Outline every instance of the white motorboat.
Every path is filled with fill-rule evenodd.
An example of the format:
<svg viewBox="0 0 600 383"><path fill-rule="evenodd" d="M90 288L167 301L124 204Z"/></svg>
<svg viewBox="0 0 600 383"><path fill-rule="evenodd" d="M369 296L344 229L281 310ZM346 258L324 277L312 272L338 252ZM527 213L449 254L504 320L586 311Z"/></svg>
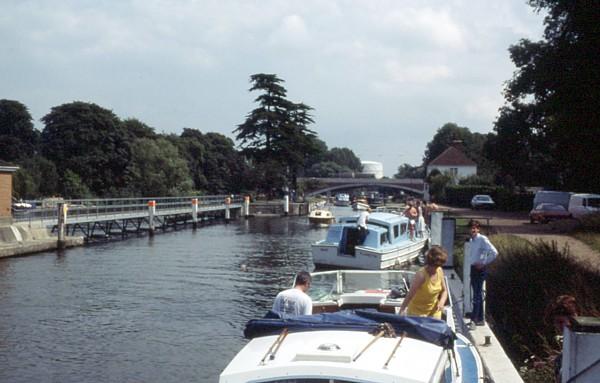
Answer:
<svg viewBox="0 0 600 383"><path fill-rule="evenodd" d="M350 206L350 195L346 193L339 193L335 195L335 200L334 204L337 206Z"/></svg>
<svg viewBox="0 0 600 383"><path fill-rule="evenodd" d="M220 376L219 383L330 383L334 382L387 383L480 383L484 379L481 361L474 346L463 335L455 334L451 301L444 311L445 321L429 318L394 315L400 306L408 289L407 281L415 273L408 271L348 271L313 272L312 288L308 291L313 301L313 316L281 317L272 312L265 318L249 321L244 333L251 340L233 359Z"/></svg>
<svg viewBox="0 0 600 383"><path fill-rule="evenodd" d="M314 209L308 214L308 219L311 224L325 226L335 222L335 218L333 214L330 210L322 209Z"/></svg>
<svg viewBox="0 0 600 383"><path fill-rule="evenodd" d="M370 207L367 200L363 198L358 198L353 202L351 206L352 206L353 210L357 211L362 210L366 210L370 208Z"/></svg>
<svg viewBox="0 0 600 383"><path fill-rule="evenodd" d="M337 267L359 269L376 270L394 267L412 261L425 251L428 246L429 232L425 227L419 233L407 217L391 213L374 212L369 215L368 222L368 231L363 243L360 243L359 234L356 224L358 216L343 217L338 219L338 223L330 225L326 238L313 244L312 249L313 262L319 268Z"/></svg>

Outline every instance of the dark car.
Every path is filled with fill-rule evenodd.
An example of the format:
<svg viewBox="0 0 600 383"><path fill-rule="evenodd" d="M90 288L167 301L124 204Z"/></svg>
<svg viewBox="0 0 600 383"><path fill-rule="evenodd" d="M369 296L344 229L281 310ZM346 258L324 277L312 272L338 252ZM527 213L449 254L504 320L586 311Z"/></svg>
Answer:
<svg viewBox="0 0 600 383"><path fill-rule="evenodd" d="M495 204L495 203L491 197L492 196L486 195L476 195L472 198L471 203L471 207L474 209L481 209L490 208L488 209L494 208Z"/></svg>
<svg viewBox="0 0 600 383"><path fill-rule="evenodd" d="M558 204L550 203L541 203L531 210L529 215L531 223L546 223L552 220L571 218L571 214L566 210L564 206Z"/></svg>

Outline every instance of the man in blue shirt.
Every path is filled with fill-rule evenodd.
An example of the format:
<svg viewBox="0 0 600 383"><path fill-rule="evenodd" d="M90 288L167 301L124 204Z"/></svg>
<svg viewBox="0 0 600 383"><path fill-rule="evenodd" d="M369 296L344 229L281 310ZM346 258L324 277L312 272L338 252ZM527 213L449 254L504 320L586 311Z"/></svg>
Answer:
<svg viewBox="0 0 600 383"><path fill-rule="evenodd" d="M480 233L480 225L479 221L472 219L469 223L471 234L469 252L469 260L471 265L470 274L470 279L472 291L472 307L471 320L477 325L484 325L483 300L483 284L487 276L486 267L497 257L498 253L497 249L492 245L488 238Z"/></svg>

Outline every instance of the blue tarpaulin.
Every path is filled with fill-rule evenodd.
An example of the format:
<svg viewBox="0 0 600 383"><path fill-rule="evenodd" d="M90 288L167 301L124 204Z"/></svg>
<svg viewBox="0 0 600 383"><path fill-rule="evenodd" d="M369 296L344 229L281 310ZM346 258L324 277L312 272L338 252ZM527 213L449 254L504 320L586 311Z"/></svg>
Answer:
<svg viewBox="0 0 600 383"><path fill-rule="evenodd" d="M339 312L297 316L286 316L270 311L264 318L251 320L246 325L244 332L246 338L277 334L285 328L290 332L329 330L373 331L382 323L389 323L398 335L405 331L409 337L426 341L447 348L452 347L455 335L451 328L443 321L434 318L403 316L379 312L374 309L359 309L357 310L343 310Z"/></svg>

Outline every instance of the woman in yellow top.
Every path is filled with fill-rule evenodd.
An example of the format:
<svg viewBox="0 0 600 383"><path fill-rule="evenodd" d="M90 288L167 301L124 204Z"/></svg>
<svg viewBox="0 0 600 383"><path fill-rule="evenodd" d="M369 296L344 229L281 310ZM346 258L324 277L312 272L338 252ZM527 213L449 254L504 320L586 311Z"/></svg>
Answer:
<svg viewBox="0 0 600 383"><path fill-rule="evenodd" d="M407 314L413 316L428 316L441 319L441 315L447 299L448 294L443 272L441 267L446 263L448 257L446 252L441 246L432 246L426 255L426 265L416 273L411 285L410 289L401 306L400 311L402 315L407 308Z"/></svg>

